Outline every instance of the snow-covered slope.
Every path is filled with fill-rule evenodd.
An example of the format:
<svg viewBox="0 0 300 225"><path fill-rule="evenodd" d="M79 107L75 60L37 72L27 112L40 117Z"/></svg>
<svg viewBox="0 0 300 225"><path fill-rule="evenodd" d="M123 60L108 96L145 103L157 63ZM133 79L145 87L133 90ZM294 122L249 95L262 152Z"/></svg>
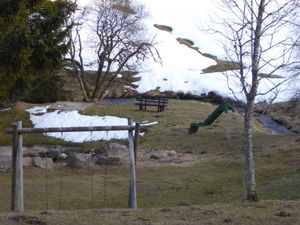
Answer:
<svg viewBox="0 0 300 225"><path fill-rule="evenodd" d="M211 54L223 58L225 54L223 49L216 35L210 35L199 29L200 23L202 27L210 21L210 17L214 14L213 10L215 6L212 0L203 1L195 0L176 1L172 0L139 0L146 5L150 15L145 24L149 27L149 36L154 37L157 44L157 48L162 59L162 64L155 62L151 59L145 61L141 67L138 76L142 77L140 81L136 83L138 86L137 90L142 93L152 89L158 88L162 91L188 92L199 95L210 91L214 91L226 97L233 97L232 91L228 87L227 78L221 73L214 73L204 74L202 70L217 63L213 59L205 57L195 50L179 43L176 38L185 38L190 40L194 43L193 47L197 47L202 52ZM277 99L279 101L284 101L289 99L295 91L288 88L290 84L280 87L284 91L280 93ZM231 79L231 87L235 92L235 96L244 101L244 96L241 94L237 79ZM260 85L259 90L265 92L274 83L281 82L281 79L275 79L271 81L265 80ZM165 25L172 28L172 32L165 31L154 27L154 24ZM92 0L79 0L79 5L84 5L91 4ZM273 93L263 96L259 96L258 101L269 99Z"/></svg>

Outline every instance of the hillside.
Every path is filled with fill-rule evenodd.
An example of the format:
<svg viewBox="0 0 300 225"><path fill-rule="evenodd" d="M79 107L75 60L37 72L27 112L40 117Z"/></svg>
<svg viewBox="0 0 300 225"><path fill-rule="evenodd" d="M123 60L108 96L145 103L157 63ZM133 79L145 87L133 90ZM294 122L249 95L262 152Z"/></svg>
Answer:
<svg viewBox="0 0 300 225"><path fill-rule="evenodd" d="M299 209L299 136L284 136L272 135L262 128L259 123L255 123L254 136L254 152L255 156L258 193L261 201L257 203L245 203L244 160L242 149L242 117L236 113L223 114L210 126L201 128L195 135L187 135L187 129L192 121L205 119L215 109L213 105L196 101L171 100L167 109L162 114L151 108L144 112L138 111L136 105L91 105L83 111L83 115L111 115L125 118L129 117L141 121L157 121L158 125L149 129L139 141L137 169L138 185L137 189L139 211L126 210L128 191L128 165L100 166L93 167L94 197L94 203L91 207L91 169L73 169L59 166L47 171L47 181L49 198L48 206L50 210L46 213L40 213L46 209L45 188L45 169L25 167L25 207L26 211L23 224L12 219L13 214L7 214L9 207L10 176L6 170L0 170L1 191L0 196L0 223L4 225L29 224L34 220L48 225L68 224L77 225L111 224L200 224L219 224L223 223L234 224L269 224L298 224L300 219ZM101 146L107 141L88 142L80 144L65 142L59 139L47 138L42 135L24 135L24 145L36 149L39 145L46 146L64 146L75 151L88 152L93 148ZM25 127L32 126L28 113L23 110L35 105L19 103L10 111L1 112L1 128L0 138L2 144L9 145L12 138L2 132L17 118L22 118ZM156 150L176 151L176 155L162 159L149 159L149 154ZM59 192L59 183L61 171L62 175L62 210L58 210ZM230 140L224 140L226 133L231 130L234 134Z"/></svg>
<svg viewBox="0 0 300 225"><path fill-rule="evenodd" d="M115 80L105 96L106 97L112 97L116 98L121 97L133 97L138 93L135 89L136 85L133 84L140 79L136 77L135 78L136 72L131 71L127 71L122 73L122 77ZM62 88L58 97L58 101L82 101L83 98L78 80L77 79L71 70L61 71L61 77L64 84ZM86 80L90 90L93 90L96 78L96 71L87 71L85 75ZM109 79L109 77L106 78Z"/></svg>
<svg viewBox="0 0 300 225"><path fill-rule="evenodd" d="M199 3L197 0L189 0L183 3L179 1L175 2L170 0L162 1L155 0L151 1L145 0L138 0L143 3L149 15L144 21L144 25L148 30L146 34L147 38L153 41L160 55L161 61L160 63L150 58L139 64L137 77L140 77L139 81L135 82L137 92L142 93L152 90L158 89L163 92L167 91L180 92L187 94L196 95L206 94L212 91L225 97L234 97L232 90L239 100L245 100L245 96L241 93L241 86L236 84L240 81L233 72L237 69L237 65L228 59L228 49L224 49L224 41L220 35L212 34L207 30L212 23L211 19L219 14L222 15L218 10L214 1L207 1ZM287 75L287 71L280 70L276 72L276 76L261 80L259 87L259 92L265 92L275 85L281 82L283 77ZM293 84L286 83L280 88L280 92L277 97L276 101L280 102L289 100L293 95L296 89L289 89ZM91 48L85 55L86 64L89 65L96 60L93 51ZM267 101L275 94L270 92L269 94L259 96L256 101ZM93 6L93 0L79 0L79 6ZM82 35L87 39L83 42L88 43L92 41L91 35ZM282 32L276 32L274 39L282 37ZM88 27L84 26L84 32L88 32ZM268 74L265 70L261 73ZM247 73L247 65L244 72ZM227 71L225 76L223 71ZM229 82L226 77L230 77ZM89 46L84 46L88 49Z"/></svg>

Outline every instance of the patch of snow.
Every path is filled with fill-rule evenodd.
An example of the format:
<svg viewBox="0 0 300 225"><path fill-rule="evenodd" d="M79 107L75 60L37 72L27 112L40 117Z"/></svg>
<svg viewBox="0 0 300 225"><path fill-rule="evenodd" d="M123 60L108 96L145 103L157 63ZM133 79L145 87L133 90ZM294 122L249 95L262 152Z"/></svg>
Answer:
<svg viewBox="0 0 300 225"><path fill-rule="evenodd" d="M11 107L8 108L2 109L1 108L0 112L4 112L12 110L11 109Z"/></svg>
<svg viewBox="0 0 300 225"><path fill-rule="evenodd" d="M128 90L135 90L132 86L124 85L124 88Z"/></svg>
<svg viewBox="0 0 300 225"><path fill-rule="evenodd" d="M143 123L140 125L143 126L147 127L157 125L158 123L156 120L155 122L151 122Z"/></svg>
<svg viewBox="0 0 300 225"><path fill-rule="evenodd" d="M48 106L38 106L25 110L31 114L29 115L43 114L47 113L47 111L50 106L51 105L46 105Z"/></svg>
<svg viewBox="0 0 300 225"><path fill-rule="evenodd" d="M30 114L30 118L35 128L66 127L72 127L95 126L117 126L128 125L128 119L111 116L88 116L79 114L77 110L67 111L56 110L49 112L46 110L51 106L38 106L27 110ZM120 139L128 139L128 131L94 131L92 132L80 132L46 133L45 135L52 137L59 138L67 141L79 143L91 141L103 140Z"/></svg>

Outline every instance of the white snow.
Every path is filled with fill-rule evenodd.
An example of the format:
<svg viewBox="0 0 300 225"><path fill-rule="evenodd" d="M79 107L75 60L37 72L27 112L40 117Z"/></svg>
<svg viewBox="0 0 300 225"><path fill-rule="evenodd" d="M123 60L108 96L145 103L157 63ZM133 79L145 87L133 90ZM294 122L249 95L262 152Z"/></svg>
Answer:
<svg viewBox="0 0 300 225"><path fill-rule="evenodd" d="M149 38L155 37L156 46L162 59L162 64L155 62L151 59L147 60L141 64L140 72L137 76L141 77L140 81L135 83L138 85L137 91L141 93L158 88L162 91L170 91L197 94L202 94L214 91L226 97L233 97L232 91L228 88L226 76L222 73L204 74L202 70L217 63L213 60L203 56L196 51L184 45L177 42L175 38L186 38L194 42L194 46L199 48L201 52L208 53L217 56L222 59L226 54L221 42L220 36L209 34L198 27L207 28L212 18L217 14L215 0L209 0L205 1L193 0L178 1L170 0L138 0L144 4L150 13L150 15L145 22L149 29ZM277 97L277 101L285 101L291 98L296 89L300 87L300 80L295 80L291 85L287 83L281 87L281 91ZM272 85L281 82L283 79L263 79L260 84L259 91L263 92L267 91ZM244 101L245 97L240 93L240 85L238 85L238 79L234 78L230 83L232 88L239 99ZM166 25L174 28L171 33L157 29L153 25L155 24ZM271 92L270 94L258 96L257 101L263 101L268 100L275 95ZM79 6L92 5L93 0L78 0ZM95 62L94 54L87 54L86 57L90 62ZM87 44L93 41L90 35L85 35ZM232 72L227 73L230 77ZM276 54L275 50L272 54Z"/></svg>
<svg viewBox="0 0 300 225"><path fill-rule="evenodd" d="M30 114L30 118L35 128L66 127L98 126L117 126L128 125L128 119L111 116L88 116L79 114L79 112L75 110L67 111L56 110L49 112L47 110L50 106L38 106L27 110ZM128 139L128 131L98 131L96 132L74 132L52 133L46 133L45 135L53 137L62 139L66 141L74 142L79 143L90 141L104 140L119 139Z"/></svg>
<svg viewBox="0 0 300 225"><path fill-rule="evenodd" d="M2 109L1 108L0 112L4 112L12 110L11 109L11 107L8 108Z"/></svg>

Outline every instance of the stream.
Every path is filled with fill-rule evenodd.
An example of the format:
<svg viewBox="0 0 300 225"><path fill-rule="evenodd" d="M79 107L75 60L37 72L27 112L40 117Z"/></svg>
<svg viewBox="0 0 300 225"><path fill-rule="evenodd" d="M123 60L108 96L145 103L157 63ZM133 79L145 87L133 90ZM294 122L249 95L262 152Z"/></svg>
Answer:
<svg viewBox="0 0 300 225"><path fill-rule="evenodd" d="M111 105L117 105L115 104L121 105L134 104L135 100L135 98L104 98L101 102L102 104Z"/></svg>
<svg viewBox="0 0 300 225"><path fill-rule="evenodd" d="M258 121L260 121L263 127L273 134L278 135L290 136L291 135L296 135L296 133L290 130L283 125L273 120L271 116L264 114L259 114L256 116Z"/></svg>

